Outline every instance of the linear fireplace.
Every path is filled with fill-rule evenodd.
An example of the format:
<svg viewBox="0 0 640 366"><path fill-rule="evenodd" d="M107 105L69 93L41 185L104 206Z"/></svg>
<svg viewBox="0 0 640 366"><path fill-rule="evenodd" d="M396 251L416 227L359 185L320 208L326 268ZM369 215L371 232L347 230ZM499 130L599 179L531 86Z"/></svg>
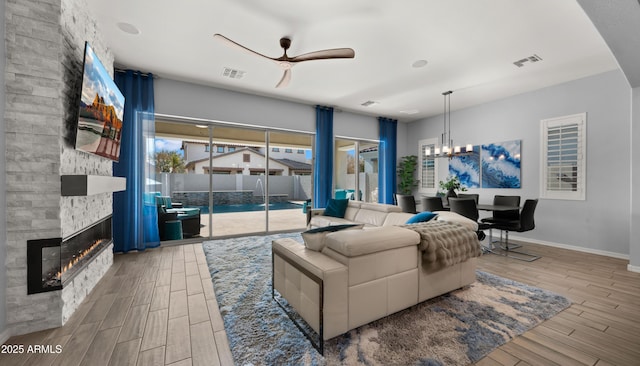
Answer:
<svg viewBox="0 0 640 366"><path fill-rule="evenodd" d="M109 216L64 239L58 238L31 240L27 240L27 274L28 294L59 290L99 254L112 243L112 220Z"/></svg>

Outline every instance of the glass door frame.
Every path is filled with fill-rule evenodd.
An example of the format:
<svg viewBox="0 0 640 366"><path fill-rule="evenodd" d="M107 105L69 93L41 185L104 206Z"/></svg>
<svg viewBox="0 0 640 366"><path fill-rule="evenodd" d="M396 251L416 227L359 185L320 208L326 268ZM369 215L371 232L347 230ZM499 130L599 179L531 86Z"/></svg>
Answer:
<svg viewBox="0 0 640 366"><path fill-rule="evenodd" d="M332 188L332 197L335 197L337 179L336 160L335 152L337 149L337 144L338 140L352 142L354 149L354 171L355 179L354 186L356 198L360 198L360 145L361 143L366 144L374 144L378 146L378 160L379 158L379 150L380 140L359 138L336 135L334 137L334 173ZM364 199L356 199L364 202L368 202L368 197L366 197L366 192L363 192Z"/></svg>
<svg viewBox="0 0 640 366"><path fill-rule="evenodd" d="M213 153L214 131L216 127L224 127L244 129L248 129L256 131L264 131L265 157L265 176L264 191L269 192L269 179L270 139L270 132L276 132L306 135L311 137L311 145L312 157L311 168L313 173L315 158L315 132L302 131L298 130L253 125L229 122L211 120L197 119L186 117L172 116L160 114L156 114L156 122L166 122L180 124L196 125L207 126L209 133L208 140L209 160L208 164L209 172L209 180L208 184L209 188L208 201L210 213L208 219L208 233L200 237L166 241L160 242L164 246L179 245L200 242L204 240L213 240L251 235L263 235L272 234L269 230L269 194L265 194L265 206L264 231L216 236L214 235L213 204L213 191L214 187L213 176ZM312 193L314 188L313 181L311 179L311 187ZM277 232L286 232L289 230L280 230ZM299 230L292 228L291 232Z"/></svg>

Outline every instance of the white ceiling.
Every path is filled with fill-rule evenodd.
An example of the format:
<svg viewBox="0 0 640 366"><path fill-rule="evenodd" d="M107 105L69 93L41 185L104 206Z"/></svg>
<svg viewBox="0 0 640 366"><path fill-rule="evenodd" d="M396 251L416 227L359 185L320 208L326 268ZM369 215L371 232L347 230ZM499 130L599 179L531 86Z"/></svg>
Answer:
<svg viewBox="0 0 640 366"><path fill-rule="evenodd" d="M396 118L405 122L443 113L443 91L452 90L451 109L455 110L618 68L610 51L589 19L575 0L412 0L400 1L366 0L339 1L247 0L194 0L186 1L152 0L88 0L90 11L95 15L101 35L114 54L117 66L155 73L160 77L180 80L311 104L330 105L343 110L370 115ZM289 56L330 48L350 47L355 50L355 59L321 60L299 63L292 71L289 87L276 89L283 72L272 62L227 46L212 37L217 32L257 52L274 57L283 55L278 40L285 35L292 40ZM238 80L221 77L224 66L245 71L247 75ZM535 54L544 60L517 68L513 62ZM140 29L140 34L134 35L121 31L118 22L130 23ZM422 59L429 61L424 68L413 68L412 63ZM369 107L360 106L369 99L380 103ZM412 116L400 112L412 110L420 111Z"/></svg>

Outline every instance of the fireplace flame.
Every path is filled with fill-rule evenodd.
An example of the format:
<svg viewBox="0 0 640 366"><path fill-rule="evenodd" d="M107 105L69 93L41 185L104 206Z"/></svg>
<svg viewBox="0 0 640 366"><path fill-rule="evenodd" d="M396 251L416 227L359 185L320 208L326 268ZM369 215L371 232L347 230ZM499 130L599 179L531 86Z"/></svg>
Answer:
<svg viewBox="0 0 640 366"><path fill-rule="evenodd" d="M95 241L87 248L78 254L74 255L73 259L69 261L66 265L62 266L61 270L56 274L56 279L61 280L62 275L66 272L70 270L73 266L79 262L84 258L94 249L101 244L104 239L100 239Z"/></svg>

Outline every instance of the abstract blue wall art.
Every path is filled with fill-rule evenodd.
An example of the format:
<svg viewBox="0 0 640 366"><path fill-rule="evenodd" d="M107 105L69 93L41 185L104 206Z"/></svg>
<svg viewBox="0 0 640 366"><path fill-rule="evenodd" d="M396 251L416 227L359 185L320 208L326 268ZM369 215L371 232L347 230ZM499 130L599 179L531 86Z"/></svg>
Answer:
<svg viewBox="0 0 640 366"><path fill-rule="evenodd" d="M521 188L521 140L513 140L504 142L490 144L481 146L482 182L482 188Z"/></svg>
<svg viewBox="0 0 640 366"><path fill-rule="evenodd" d="M480 188L480 146L473 146L473 154L453 157L449 160L449 175L457 176L463 187L470 188Z"/></svg>

